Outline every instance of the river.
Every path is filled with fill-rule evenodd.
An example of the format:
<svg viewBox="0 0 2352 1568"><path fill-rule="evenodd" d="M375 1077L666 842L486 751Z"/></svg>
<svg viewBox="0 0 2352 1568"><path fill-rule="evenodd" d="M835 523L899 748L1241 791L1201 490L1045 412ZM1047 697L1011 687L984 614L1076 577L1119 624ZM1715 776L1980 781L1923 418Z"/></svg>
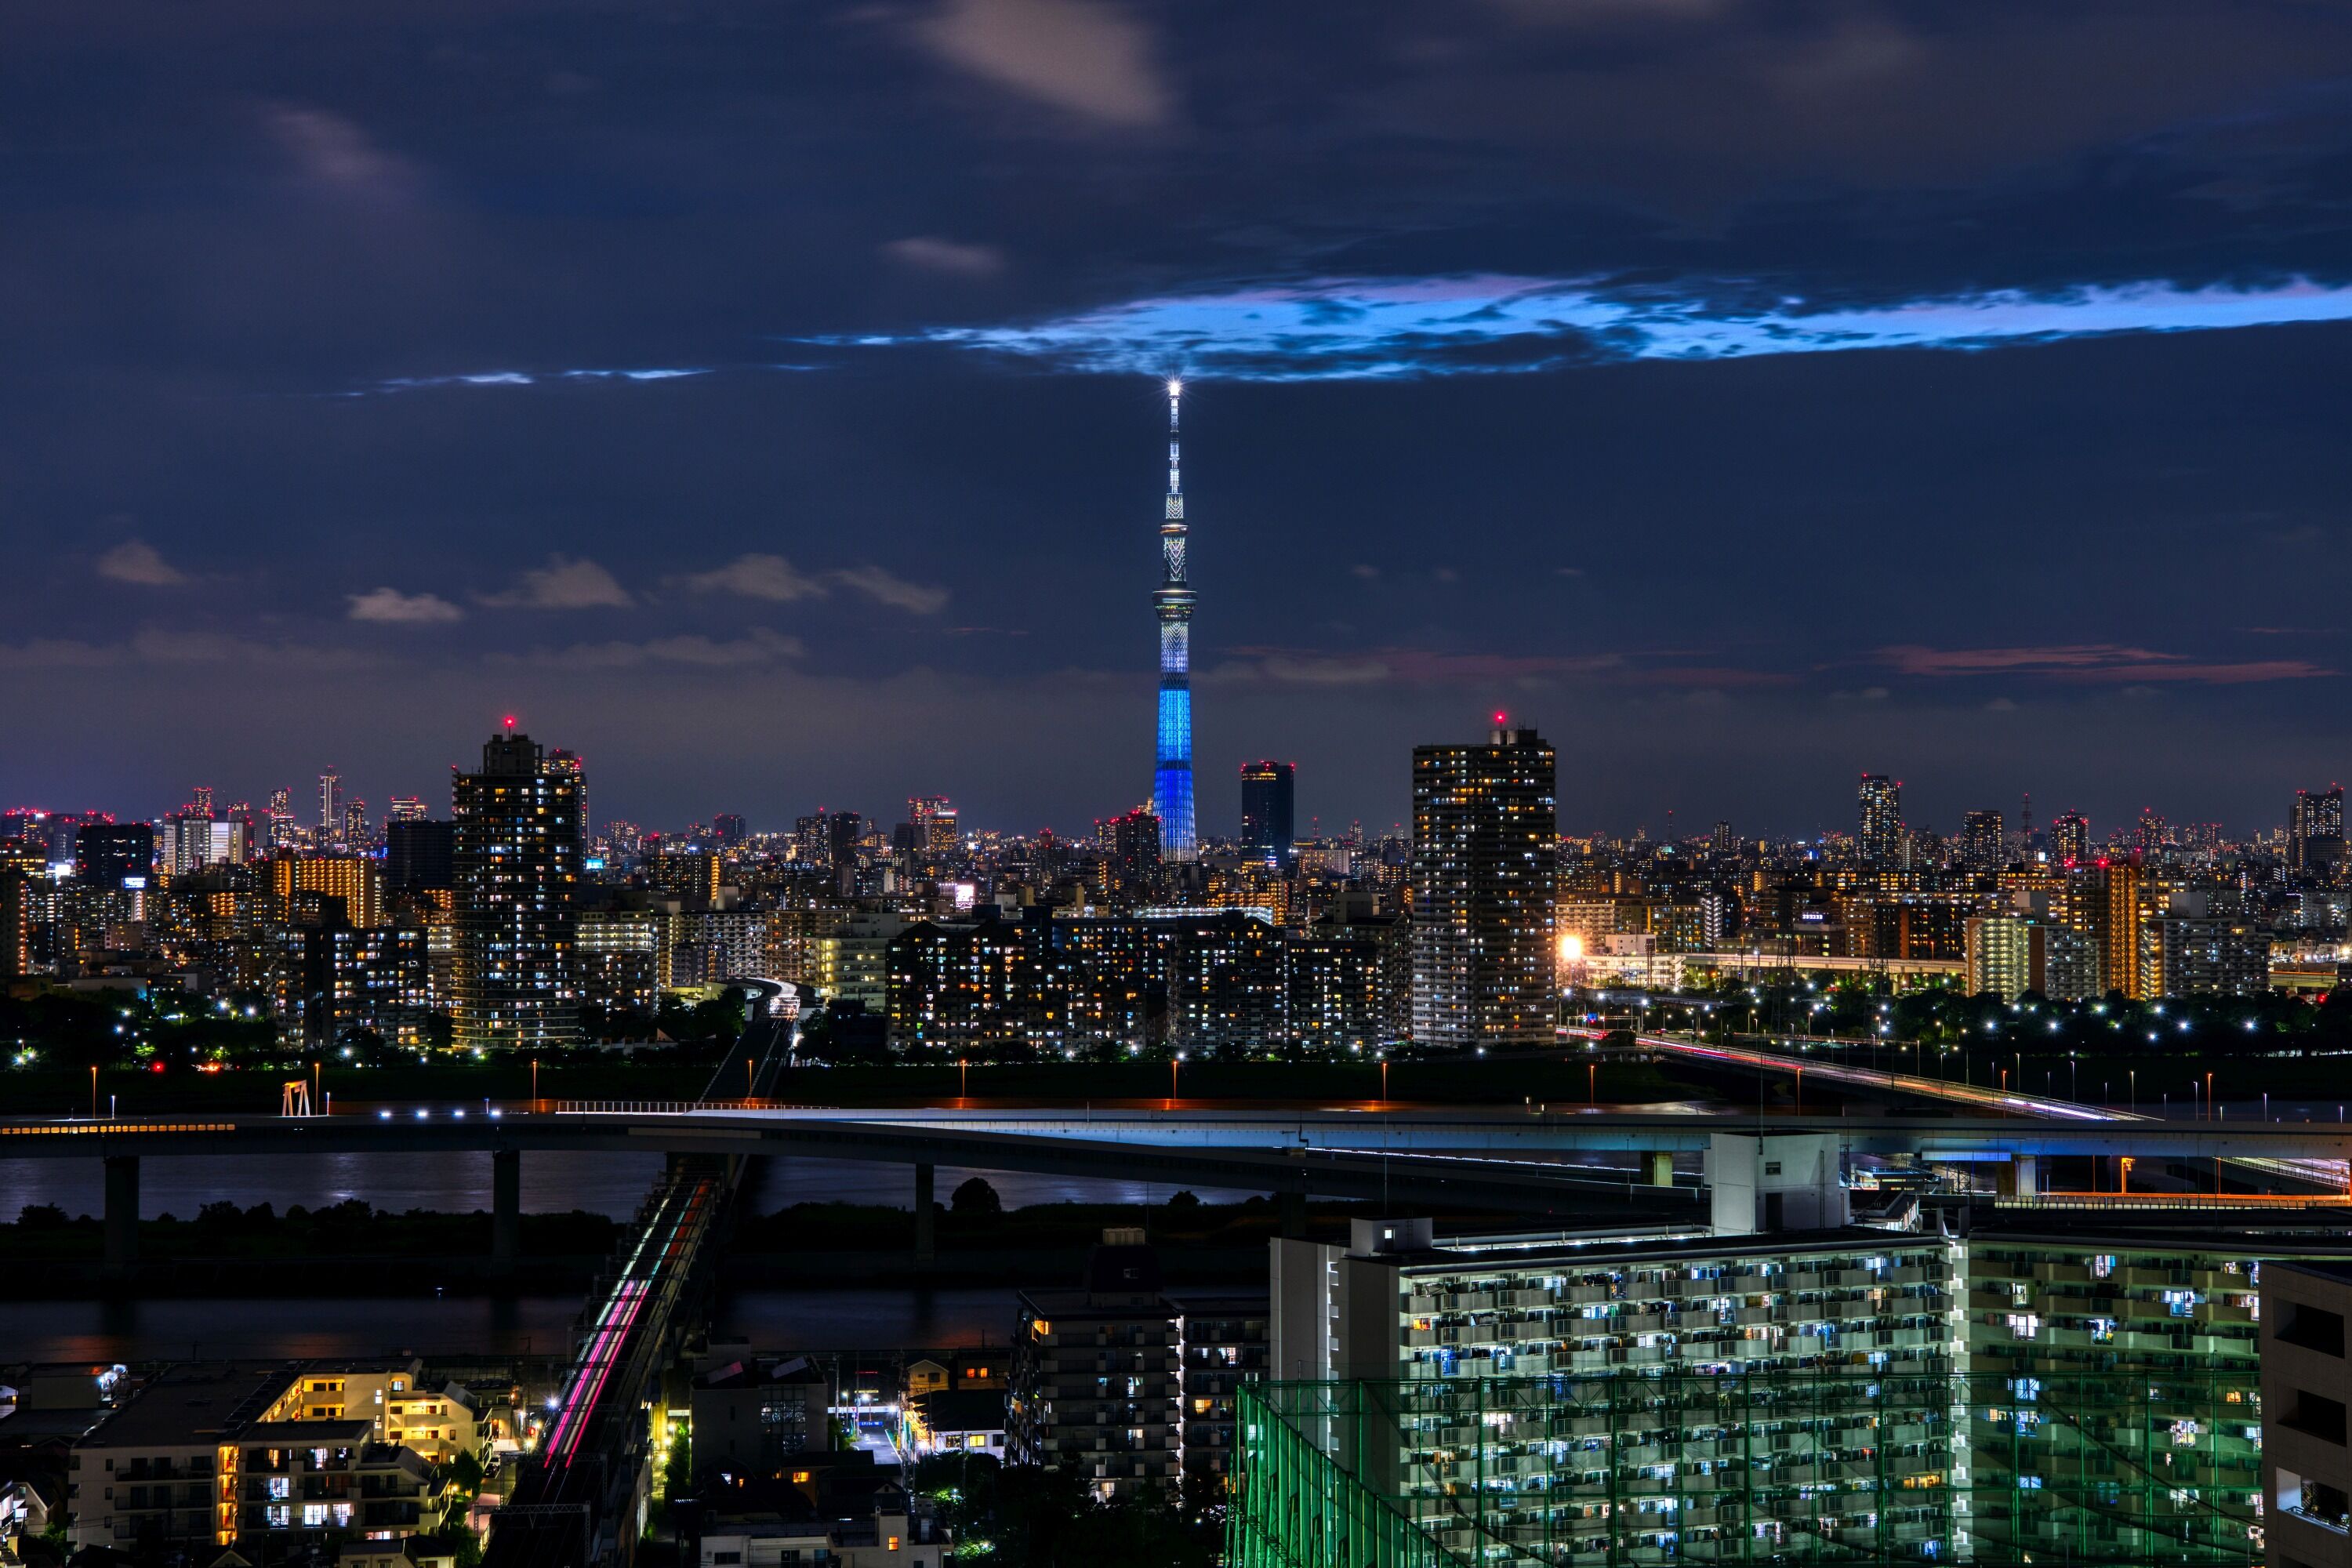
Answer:
<svg viewBox="0 0 2352 1568"><path fill-rule="evenodd" d="M0 1361L128 1361L185 1356L369 1356L391 1351L542 1352L561 1345L582 1302L578 1296L268 1296L127 1300L8 1300L0 1289ZM191 1218L207 1203L319 1206L358 1197L381 1209L464 1213L488 1207L491 1157L484 1153L282 1155L234 1161L150 1156L142 1161L141 1214ZM875 1350L1003 1343L1014 1325L1014 1291L1007 1288L875 1289L738 1289L721 1295L713 1325L766 1350ZM661 1165L661 1156L545 1152L522 1159L522 1204L526 1213L583 1209L625 1219L634 1214ZM758 1213L811 1201L912 1205L912 1173L896 1164L806 1159L758 1161L745 1198ZM983 1174L1008 1207L1053 1203L1158 1204L1179 1190L1171 1185L940 1168L935 1191L943 1203L967 1176ZM78 1216L102 1209L101 1173L95 1160L0 1160L0 1213L12 1219L26 1205L53 1204ZM1253 1194L1194 1188L1203 1201L1236 1201Z"/></svg>

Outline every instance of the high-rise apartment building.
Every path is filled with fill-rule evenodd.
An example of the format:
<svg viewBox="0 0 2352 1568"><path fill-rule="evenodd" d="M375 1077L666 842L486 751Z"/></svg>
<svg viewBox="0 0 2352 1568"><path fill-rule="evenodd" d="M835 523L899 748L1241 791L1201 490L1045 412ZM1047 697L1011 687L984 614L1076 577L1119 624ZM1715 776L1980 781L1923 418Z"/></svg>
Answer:
<svg viewBox="0 0 2352 1568"><path fill-rule="evenodd" d="M384 882L389 889L404 892L449 889L455 886L455 823L422 818L394 818L385 824Z"/></svg>
<svg viewBox="0 0 2352 1568"><path fill-rule="evenodd" d="M2344 791L2338 784L2323 792L2298 790L2293 806L2287 847L2289 869L2298 875L2325 879L2343 865L2345 842L2343 811Z"/></svg>
<svg viewBox="0 0 2352 1568"><path fill-rule="evenodd" d="M2079 812L2068 811L2061 814L2052 821L2049 835L2049 848L2052 860L2059 865L2087 864L2091 858L2090 828L2086 818Z"/></svg>
<svg viewBox="0 0 2352 1568"><path fill-rule="evenodd" d="M1096 837L1104 855L1102 862L1108 891L1129 900L1144 896L1159 879L1164 837L1160 820L1148 809L1139 806L1121 816L1096 823Z"/></svg>
<svg viewBox="0 0 2352 1568"><path fill-rule="evenodd" d="M1901 858L1903 829L1899 781L1889 776L1865 773L1861 777L1858 792L1859 820L1856 847L1863 863L1878 867L1892 867Z"/></svg>
<svg viewBox="0 0 2352 1568"><path fill-rule="evenodd" d="M2103 860L2093 870L2093 886L2087 906L2089 923L2100 950L2102 990L2133 997L2141 996L2142 931L2145 922L2143 868L2135 858Z"/></svg>
<svg viewBox="0 0 2352 1568"><path fill-rule="evenodd" d="M341 828L341 781L331 764L318 778L318 796L320 808L319 826L324 834L331 836Z"/></svg>
<svg viewBox="0 0 2352 1568"><path fill-rule="evenodd" d="M1264 1367L1268 1307L1260 1292L1179 1297L1162 1291L1158 1259L1140 1229L1112 1228L1089 1254L1083 1279L1076 1289L1022 1291L1006 1398L1007 1453L1012 1462L1076 1473L1086 1490L1102 1499L1168 1497L1186 1477L1215 1478L1225 1472L1234 1447L1234 1409L1240 1382Z"/></svg>
<svg viewBox="0 0 2352 1568"><path fill-rule="evenodd" d="M271 861L272 889L290 911L298 893L310 893L341 901L343 922L355 929L373 929L382 923L383 878L378 862L368 857L349 855L313 855L300 857L280 856Z"/></svg>
<svg viewBox="0 0 2352 1568"><path fill-rule="evenodd" d="M1171 379L1167 384L1169 405L1168 488L1160 532L1164 580L1153 596L1160 626L1160 673L1153 809L1161 831L1161 859L1181 863L1196 858L1192 746L1189 632L1196 595L1188 584L1188 531L1181 487L1179 422L1181 383Z"/></svg>
<svg viewBox="0 0 2352 1568"><path fill-rule="evenodd" d="M1535 731L1497 725L1486 743L1416 747L1413 763L1412 979L1413 1038L1423 1046L1454 1048L1490 1045L1549 1045L1555 1037L1557 1005L1554 957L1557 854L1556 755Z"/></svg>
<svg viewBox="0 0 2352 1568"><path fill-rule="evenodd" d="M2238 920L2168 917L2147 921L2141 932L2137 995L2148 999L2203 994L2262 997L2269 992L2271 942L2268 932Z"/></svg>
<svg viewBox="0 0 2352 1568"><path fill-rule="evenodd" d="M547 764L551 770L569 777L575 786L579 837L584 846L591 837L591 816L587 781L585 777L583 761L577 753L566 748L555 748L548 752Z"/></svg>
<svg viewBox="0 0 2352 1568"><path fill-rule="evenodd" d="M268 849L274 850L290 846L293 842L296 831L296 817L290 803L290 790L281 787L271 791L266 816L267 826L264 841Z"/></svg>
<svg viewBox="0 0 2352 1568"><path fill-rule="evenodd" d="M1979 876L1995 875L2008 861L2008 849L2002 814L1997 810L1976 810L1964 813L1961 840L1961 859L1967 869Z"/></svg>
<svg viewBox="0 0 2352 1568"><path fill-rule="evenodd" d="M1288 763L1261 761L1242 765L1242 847L1245 857L1269 864L1289 865L1295 856L1295 765Z"/></svg>
<svg viewBox="0 0 2352 1568"><path fill-rule="evenodd" d="M453 778L457 940L453 973L456 1042L462 1049L567 1045L578 1038L578 1000L573 973L574 912L583 854L576 767L549 759L529 737L510 731L493 736L484 746L480 772Z"/></svg>

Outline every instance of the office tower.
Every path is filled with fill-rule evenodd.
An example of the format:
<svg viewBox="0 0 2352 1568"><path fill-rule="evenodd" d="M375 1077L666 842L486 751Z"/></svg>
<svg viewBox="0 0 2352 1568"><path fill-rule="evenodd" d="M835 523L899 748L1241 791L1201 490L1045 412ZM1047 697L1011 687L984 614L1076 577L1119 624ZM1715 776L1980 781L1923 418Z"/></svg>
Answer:
<svg viewBox="0 0 2352 1568"><path fill-rule="evenodd" d="M107 888L144 887L153 865L155 836L153 826L144 823L84 823L75 836L73 850L76 878L81 881Z"/></svg>
<svg viewBox="0 0 2352 1568"><path fill-rule="evenodd" d="M1964 813L1961 843L1962 863L1969 871L1980 875L1995 875L2009 861L2002 814L1997 810L1977 810Z"/></svg>
<svg viewBox="0 0 2352 1568"><path fill-rule="evenodd" d="M214 816L214 788L208 785L198 785L194 788L190 805L187 809L190 813L208 819Z"/></svg>
<svg viewBox="0 0 2352 1568"><path fill-rule="evenodd" d="M421 799L415 796L403 796L395 795L390 797L385 817L386 826L397 822L410 822L426 819L426 810Z"/></svg>
<svg viewBox="0 0 2352 1568"><path fill-rule="evenodd" d="M508 731L485 743L480 772L453 777L457 939L452 977L457 1044L460 1048L536 1047L572 1044L579 1034L573 971L574 909L583 848L576 804L580 779L576 767L548 759L529 737Z"/></svg>
<svg viewBox="0 0 2352 1568"><path fill-rule="evenodd" d="M1244 856L1271 864L1289 865L1295 858L1295 768L1293 763L1264 761L1242 765L1242 845Z"/></svg>
<svg viewBox="0 0 2352 1568"><path fill-rule="evenodd" d="M1549 1045L1555 1038L1557 1010L1554 962L1557 833L1555 752L1533 731L1497 724L1486 744L1419 746L1413 757L1412 961L1413 1038L1422 1046L1457 1048L1492 1045Z"/></svg>
<svg viewBox="0 0 2352 1568"><path fill-rule="evenodd" d="M733 813L719 813L713 816L711 834L714 842L722 847L740 844L749 837L746 820L741 815Z"/></svg>
<svg viewBox="0 0 2352 1568"><path fill-rule="evenodd" d="M2326 792L2298 790L2293 806L2288 837L2288 865L2296 875L2325 879L2344 863L2343 786L2335 784Z"/></svg>
<svg viewBox="0 0 2352 1568"><path fill-rule="evenodd" d="M1181 489L1179 420L1181 383L1173 379L1167 384L1170 413L1168 487L1161 531L1163 582L1153 596L1160 628L1160 666L1153 810L1160 824L1162 860L1187 863L1197 857L1192 768L1192 716L1189 678L1189 633L1195 595L1187 584L1187 528Z"/></svg>
<svg viewBox="0 0 2352 1568"><path fill-rule="evenodd" d="M421 818L396 818L385 824L384 882L395 893L452 889L455 884L455 823Z"/></svg>
<svg viewBox="0 0 2352 1568"><path fill-rule="evenodd" d="M1710 855L1718 858L1729 858L1738 853L1738 842L1734 836L1732 826L1728 821L1718 820L1714 824L1709 836L1708 847Z"/></svg>
<svg viewBox="0 0 2352 1568"><path fill-rule="evenodd" d="M331 765L319 776L318 785L320 807L319 826L325 835L331 836L341 827L341 788L340 777Z"/></svg>
<svg viewBox="0 0 2352 1568"><path fill-rule="evenodd" d="M2090 858L2090 828L2086 818L2079 813L2067 810L2052 821L2050 831L2050 853L2052 860L2061 865L2087 863Z"/></svg>
<svg viewBox="0 0 2352 1568"><path fill-rule="evenodd" d="M2164 847L2168 841L2167 826L2164 818L2155 813L2152 807L2143 808L2137 828L2137 846L2143 853L2152 853Z"/></svg>
<svg viewBox="0 0 2352 1568"><path fill-rule="evenodd" d="M908 805L908 849L919 856L935 858L952 856L961 846L959 815L945 796L909 797Z"/></svg>
<svg viewBox="0 0 2352 1568"><path fill-rule="evenodd" d="M341 829L341 840L349 847L357 847L365 846L369 840L366 803L362 800L346 802L342 813Z"/></svg>
<svg viewBox="0 0 2352 1568"><path fill-rule="evenodd" d="M568 775L572 782L576 792L576 812L580 842L584 846L592 837L592 821L587 783L584 773L584 763L579 755L567 748L556 748L548 752L547 764L551 770Z"/></svg>
<svg viewBox="0 0 2352 1568"><path fill-rule="evenodd" d="M1862 774L1858 793L1859 815L1857 847L1859 857L1864 864L1885 867L1895 865L1899 861L1903 829L1900 796L1901 784L1888 775Z"/></svg>

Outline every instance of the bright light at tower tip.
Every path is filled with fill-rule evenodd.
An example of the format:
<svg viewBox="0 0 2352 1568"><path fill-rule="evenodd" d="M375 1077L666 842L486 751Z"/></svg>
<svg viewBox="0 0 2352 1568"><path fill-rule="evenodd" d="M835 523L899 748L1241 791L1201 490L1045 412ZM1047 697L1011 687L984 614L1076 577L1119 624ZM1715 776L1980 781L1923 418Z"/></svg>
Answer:
<svg viewBox="0 0 2352 1568"><path fill-rule="evenodd" d="M1181 395L1183 386L1182 380L1176 378L1171 378L1166 384L1168 395L1172 397Z"/></svg>

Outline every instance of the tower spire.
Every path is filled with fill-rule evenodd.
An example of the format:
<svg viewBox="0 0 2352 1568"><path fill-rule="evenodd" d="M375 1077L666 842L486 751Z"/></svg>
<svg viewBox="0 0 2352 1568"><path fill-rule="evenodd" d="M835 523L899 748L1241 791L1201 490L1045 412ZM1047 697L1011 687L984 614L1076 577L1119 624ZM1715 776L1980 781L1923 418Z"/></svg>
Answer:
<svg viewBox="0 0 2352 1568"><path fill-rule="evenodd" d="M1197 858L1192 767L1191 707L1189 679L1189 626L1195 597L1187 582L1187 526L1181 487L1180 424L1182 382L1172 378L1165 384L1169 403L1168 485L1160 534L1164 580L1153 597L1160 625L1160 665L1153 803L1160 826L1162 860L1191 861Z"/></svg>

